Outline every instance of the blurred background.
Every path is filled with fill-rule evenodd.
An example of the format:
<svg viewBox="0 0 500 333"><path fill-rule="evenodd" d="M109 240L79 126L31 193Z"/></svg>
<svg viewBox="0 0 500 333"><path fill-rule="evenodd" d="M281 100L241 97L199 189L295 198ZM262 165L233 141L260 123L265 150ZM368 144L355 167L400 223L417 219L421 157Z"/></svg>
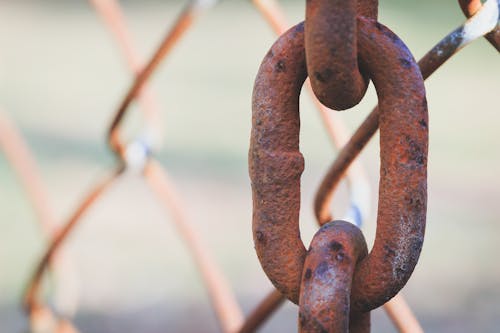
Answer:
<svg viewBox="0 0 500 333"><path fill-rule="evenodd" d="M151 79L151 86L161 106L164 132L162 149L156 154L173 179L188 210L189 218L226 274L246 313L271 289L254 252L251 231L251 193L247 167L253 81L262 58L276 38L270 28L248 0L226 0L204 13ZM482 38L457 54L426 82L430 119L429 194L427 229L423 252L417 268L403 292L427 332L499 332L500 326L499 204L500 192L500 142L497 127L500 117L498 102L500 70L497 51ZM0 0L0 106L17 124L34 152L59 222L64 221L91 187L111 169L115 162L105 142L105 134L115 110L133 79L114 40L87 1L14 1ZM75 324L84 332L218 332L217 323L198 273L167 212L137 174L125 174L86 215L64 247L74 260L79 284L79 307L75 314ZM21 294L46 244L30 204L5 156L0 153L0 332L24 332L29 327L20 307ZM418 59L448 33L465 20L456 1L410 1L380 0L380 21L398 34ZM313 194L336 153L308 96L301 99L302 111L301 149L307 162L303 180L301 231L307 245L316 229L312 209ZM121 1L132 34L143 59L149 58L181 10L184 1ZM373 212L364 229L368 242L373 243L379 167L378 138L374 138L361 157L372 182ZM296 332L297 307L287 303L262 327L262 332ZM376 103L373 86L358 108L341 113L344 120L353 131ZM281 1L290 23L303 20L304 1ZM396 332L383 311L373 311L373 332ZM137 105L126 120L131 134L140 125ZM336 203L337 210L345 210L347 187L341 186ZM52 287L47 283L47 297L50 301Z"/></svg>

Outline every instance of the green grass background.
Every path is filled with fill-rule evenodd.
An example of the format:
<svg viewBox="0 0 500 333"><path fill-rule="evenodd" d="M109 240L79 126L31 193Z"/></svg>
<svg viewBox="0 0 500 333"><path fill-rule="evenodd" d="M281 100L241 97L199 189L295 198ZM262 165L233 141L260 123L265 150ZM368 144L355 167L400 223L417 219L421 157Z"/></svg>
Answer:
<svg viewBox="0 0 500 333"><path fill-rule="evenodd" d="M249 1L225 0L202 16L156 73L150 84L162 108L165 133L163 147L157 154L173 178L189 210L189 216L228 277L246 312L271 288L258 263L251 239L251 192L246 168L251 115L250 102L253 82L259 63L276 37ZM498 332L500 325L500 290L499 243L500 153L498 100L500 70L497 51L480 39L451 59L426 84L430 118L429 192L428 223L423 253L414 275L403 291L427 332ZM90 187L115 163L105 144L105 130L131 79L116 45L86 1L1 1L0 13L0 103L21 129L35 154L50 195L50 201L62 223ZM76 320L83 332L181 332L218 331L200 279L168 216L138 176L127 175L88 213L65 247L76 261L82 294ZM27 328L18 303L26 282L45 245L29 202L4 157L0 154L0 332L21 332ZM404 1L380 1L380 21L392 29L405 41L417 59L465 19L455 1ZM307 160L303 183L302 235L307 244L315 231L311 200L321 178L335 155L316 112L306 97L302 99L301 148ZM125 12L138 48L144 59L151 54L183 6L180 1L123 1ZM368 241L373 242L378 174L378 137L371 142L361 158L371 178L374 196L374 211L365 229ZM266 332L287 332L296 329L296 308L288 303L261 331ZM357 109L343 112L343 118L352 130L358 125L376 103L373 87ZM290 22L299 22L304 14L304 1L283 1ZM375 311L373 323L375 333L395 331L382 311ZM141 125L137 112L126 120L131 134ZM341 188L336 206L341 211L346 201L346 187Z"/></svg>

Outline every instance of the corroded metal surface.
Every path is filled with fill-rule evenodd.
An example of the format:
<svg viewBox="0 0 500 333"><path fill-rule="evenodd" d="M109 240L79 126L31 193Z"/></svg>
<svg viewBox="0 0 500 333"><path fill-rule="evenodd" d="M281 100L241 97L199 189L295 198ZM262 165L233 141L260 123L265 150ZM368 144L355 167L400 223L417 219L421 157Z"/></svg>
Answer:
<svg viewBox="0 0 500 333"><path fill-rule="evenodd" d="M355 277L353 290L354 310L367 311L383 304L398 292L409 278L417 261L423 242L426 211L427 111L423 81L415 61L403 43L389 30L380 24L359 17L358 22L358 33L360 61L367 68L381 98L381 173L379 210L377 222L377 237L370 255L360 263L360 268ZM298 96L306 75L303 39L303 24L299 24L282 36L269 51L262 63L254 86L252 129L249 162L254 201L253 232L257 253L265 272L276 287L293 302L297 303L303 263L306 251L300 237L298 221L300 206L300 176L305 163L299 150L299 124Z"/></svg>
<svg viewBox="0 0 500 333"><path fill-rule="evenodd" d="M360 313L352 312L350 307L351 287L356 266L367 254L367 247L366 242L360 230L349 222L341 221L333 221L321 227L314 237L309 248L304 264L300 293L299 332L369 332L370 326L370 312Z"/></svg>
<svg viewBox="0 0 500 333"><path fill-rule="evenodd" d="M249 171L252 182L253 200L253 236L256 250L263 269L275 287L294 303L298 303L299 288L306 251L301 239L298 225L300 205L300 177L304 167L304 160L299 150L299 131L300 125L298 100L300 91L307 74L305 61L303 24L299 24L281 36L264 58L256 78L253 95L252 118L252 126L249 157Z"/></svg>
<svg viewBox="0 0 500 333"><path fill-rule="evenodd" d="M369 81L367 76L362 74L358 65L358 59L357 24L356 19L359 11L371 18L376 20L377 14L378 1L311 0L306 2L305 39L305 43L307 62L307 67L312 87L316 96L323 104L332 109L339 110L347 109L359 103L365 94Z"/></svg>
<svg viewBox="0 0 500 333"><path fill-rule="evenodd" d="M351 201L350 199L349 209L346 213L344 219L353 223L359 227L364 224L365 219L368 217L371 205L370 188L364 169L359 160L355 160L346 171L344 178L348 185ZM328 134L335 147L340 150L348 142L350 135L339 113L333 112L319 102L312 91L310 81L306 80L306 88L316 107L320 114ZM402 295L397 295L384 305L384 309L395 325L401 332L411 332L415 333L423 331L418 321L406 303ZM253 3L269 23L278 36L285 32L289 27L277 2L270 0L253 0ZM366 6L358 9L358 13L362 15L369 16L371 11L376 16L377 6L369 8L370 1ZM272 291L266 299L285 299L278 291ZM252 331L251 326L253 314L247 317L247 322L242 330L249 328L248 332ZM264 301L254 313L265 313L266 306ZM329 206L324 210L329 214ZM324 221L331 221L333 218L329 218Z"/></svg>

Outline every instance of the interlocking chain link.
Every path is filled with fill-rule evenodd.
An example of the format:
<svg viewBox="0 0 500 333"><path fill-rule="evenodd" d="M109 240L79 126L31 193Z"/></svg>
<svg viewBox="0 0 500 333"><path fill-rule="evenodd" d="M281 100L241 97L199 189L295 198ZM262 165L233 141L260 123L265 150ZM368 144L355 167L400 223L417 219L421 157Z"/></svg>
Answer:
<svg viewBox="0 0 500 333"><path fill-rule="evenodd" d="M357 15L376 20L378 11L378 1L357 1L353 0L349 1L336 0L332 1L316 0L309 0L306 5L305 36L305 44L308 73L315 96L326 106L335 110L342 110L350 108L359 103L363 97L368 86L368 78L360 71L358 57L357 26Z"/></svg>
<svg viewBox="0 0 500 333"><path fill-rule="evenodd" d="M427 107L421 75L410 53L399 39L379 23L360 17L358 21L360 62L365 64L385 107L380 117L384 120L384 130L381 134L381 171L388 177L381 177L379 214L376 242L370 255L360 262L354 279L353 306L357 311L366 312L383 304L396 294L407 281L417 261L423 242L426 208ZM299 303L299 294L304 267L306 250L300 238L298 215L300 208L300 176L303 170L304 161L299 150L299 120L298 99L302 85L307 75L304 42L304 26L299 24L281 37L267 54L259 70L254 88L252 130L249 160L254 202L253 227L256 250L264 270L275 286L294 303ZM313 272L325 273L321 268Z"/></svg>
<svg viewBox="0 0 500 333"><path fill-rule="evenodd" d="M282 37L269 51L260 68L254 89L252 135L249 157L254 199L254 222L253 227L256 250L264 270L273 284L291 300L297 302L297 291L304 289L304 277L311 278L313 270L301 266L304 261L305 251L298 228L298 214L300 206L300 175L303 169L303 160L298 148L298 96L304 75L301 50L300 37L293 38L302 32L303 27L297 26L288 39ZM396 126L391 129L397 136L386 143L387 137L381 133L381 155L382 159L380 196L382 201L388 192L392 199L380 203L377 236L371 255L375 264L368 271L371 275L365 273L366 282L363 286L363 291L390 284L390 273L398 283L396 289L402 287L411 273L421 250L425 222L426 198L425 172L428 124L426 112L424 116L416 122L398 122L402 128L409 124L414 129L420 129L420 133L414 133L420 144L416 143L404 130L400 133ZM305 331L325 331L338 332L348 330L348 326L336 325L339 321L344 323L349 314L349 301L342 297L344 308L340 316L332 319L332 313L327 314L328 306L336 307L320 296L330 294L340 282L326 279L331 286L316 284L313 289L320 295L316 307L304 309L304 304L310 305L305 297L316 297L301 293L300 327ZM359 100L358 95L366 89L359 84L361 75L342 75L340 70L334 71L330 68L339 67L335 63L326 65L328 56L323 54L317 58L309 56L308 47L321 40L316 34L308 39L315 41L307 45L308 33L306 28L306 50L307 67L312 76L313 88L315 79L321 83L328 83L329 74L336 73L342 82L346 76L349 83L359 87L352 91L348 88L341 92L352 98L348 103L356 104ZM458 29L440 44L459 39L458 45L442 58L443 52L438 53L439 66L457 50L475 38L478 33L485 34L498 24L498 11L489 2L484 7L489 6L493 24L486 27L464 30ZM388 165L405 164L411 161L423 167L420 173L414 166L407 168L416 170L403 176L404 182L393 181L405 171L392 172L383 161L392 160ZM393 227L401 233L394 244L406 243L407 249L398 248L395 252L384 238L392 236ZM354 308L350 318L357 317L357 307L365 307L361 312L370 310L370 305L366 300L356 304L356 288L350 296ZM332 1L322 7L313 1L308 1L306 6L318 5L310 10L314 14L329 12L337 2ZM323 267L316 267L319 275L340 274L333 265L327 269L329 261L323 261ZM406 257L409 261L403 263L399 262L385 267L386 271L378 270L389 257ZM384 150L384 144L396 150L405 149L405 139L409 144L404 155L387 157L389 150ZM350 324L353 330L368 331L370 326L365 319L360 319L361 327L355 321ZM397 56L391 59L404 67L411 67L411 61ZM335 62L337 53L328 48L330 44L323 44L318 49L324 53L327 49ZM384 216L391 218L397 223L380 228ZM378 113L375 119L381 123L390 122L382 111ZM399 98L408 98L413 90L403 88ZM353 7L343 3L347 8L344 18L353 16ZM331 90L325 89L319 91L318 98L322 101L326 100L325 93ZM403 214L408 208L415 213L413 221ZM340 178L341 174L337 168L327 179ZM321 192L333 193L334 184L330 183ZM374 53L371 58L360 59L360 64L372 64ZM346 60L346 67L357 73L359 69ZM310 63L316 60L322 63L317 71ZM394 276L406 270L408 274L402 280ZM347 40L347 54L351 49L352 38ZM331 30L323 29L336 36L335 24L329 23L334 26ZM410 204L398 212L398 205ZM378 91L379 97L387 97L384 92ZM426 108L425 98L421 98L422 107ZM311 15L306 18L306 27L310 18L317 16ZM356 270L355 282L361 274ZM385 182L393 183L384 188ZM375 39L373 32L369 39ZM349 260L359 259L357 255ZM377 279L377 273L384 278ZM302 285L298 286L297 281L302 281ZM350 289L350 283L344 287ZM493 5L498 9L498 2ZM411 236L405 240L404 235ZM329 38L328 33L322 33ZM323 223L330 221L326 218ZM391 298L390 292L386 297Z"/></svg>

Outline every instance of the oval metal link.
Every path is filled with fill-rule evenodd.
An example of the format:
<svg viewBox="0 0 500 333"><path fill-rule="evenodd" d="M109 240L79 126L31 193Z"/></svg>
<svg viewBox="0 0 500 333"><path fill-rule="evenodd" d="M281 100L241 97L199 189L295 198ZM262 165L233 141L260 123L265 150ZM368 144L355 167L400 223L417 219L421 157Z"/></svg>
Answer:
<svg viewBox="0 0 500 333"><path fill-rule="evenodd" d="M398 292L409 278L416 264L422 246L425 226L426 206L427 108L422 77L411 54L399 38L382 25L363 18L358 18L359 53L372 77L380 99L381 145L381 167L380 196L376 241L370 255L360 263L360 270L355 276L353 293L355 309L362 311L368 311L383 304ZM300 199L300 178L304 162L299 149L299 129L300 125L298 101L301 87L306 77L303 24L299 24L283 35L274 45L263 60L254 88L252 130L249 160L254 202L253 223L253 233L256 250L264 270L274 285L293 302L298 303L300 282L306 250L300 238L299 221Z"/></svg>

